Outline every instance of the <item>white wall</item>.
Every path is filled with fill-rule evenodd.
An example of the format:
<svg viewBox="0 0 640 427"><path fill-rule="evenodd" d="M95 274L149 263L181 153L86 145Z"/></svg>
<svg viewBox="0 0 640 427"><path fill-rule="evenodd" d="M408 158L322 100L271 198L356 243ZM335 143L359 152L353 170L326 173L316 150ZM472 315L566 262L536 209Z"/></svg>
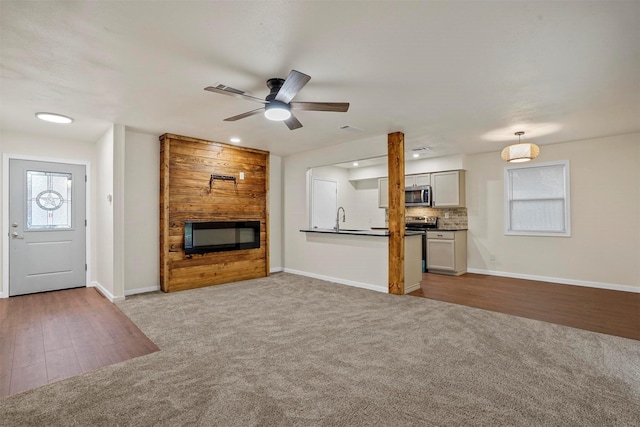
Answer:
<svg viewBox="0 0 640 427"><path fill-rule="evenodd" d="M88 202L91 214L89 219L90 239L89 280L111 299L120 299L127 295L159 289L159 154L160 145L158 136L143 134L128 130L124 126L115 124L96 141L87 142L62 140L3 131L0 135L0 153L63 160L85 161L90 163L90 196ZM282 189L283 181L282 158L270 155L270 192L269 196L270 226L270 258L272 271L280 271L284 267L282 236ZM3 280L0 284L0 297L8 294ZM0 188L3 188L2 172L0 168ZM5 277L0 263L0 278ZM4 255L0 247L0 258Z"/></svg>
<svg viewBox="0 0 640 427"><path fill-rule="evenodd" d="M114 274L114 166L114 128L112 125L96 143L96 151L97 169L95 198L96 202L96 225L97 245L96 250L97 262L95 268L95 285L99 287L101 291L111 298L115 297Z"/></svg>
<svg viewBox="0 0 640 427"><path fill-rule="evenodd" d="M356 189L355 195L356 199L355 208L355 216L359 221L354 228L361 229L368 229L372 227L385 227L385 208L379 208L378 191L378 178L373 179L361 180L352 182Z"/></svg>
<svg viewBox="0 0 640 427"><path fill-rule="evenodd" d="M94 141L70 141L31 135L3 130L0 133L0 153L4 155L28 156L39 159L50 159L62 161L68 161L85 162L89 164L90 198L86 201L90 211L89 223L95 223L96 213L95 198L90 196L95 192L96 172L95 164L96 155ZM89 226L91 234L87 237L90 243L89 251L90 255L88 262L89 268L89 279L94 280L95 272L96 258L95 254L96 242L96 228ZM0 263L0 296L8 296L8 283L4 282L7 274ZM1 170L0 175L0 188L4 188L6 183L2 182L5 170ZM4 259L3 249L0 247L0 258ZM6 219L2 216L1 220L4 225Z"/></svg>
<svg viewBox="0 0 640 427"><path fill-rule="evenodd" d="M138 133L127 129L125 136L126 142L125 154L124 221L124 295L160 290L159 273L159 208L160 144L158 136Z"/></svg>
<svg viewBox="0 0 640 427"><path fill-rule="evenodd" d="M626 290L640 290L640 133L541 146L541 156L533 162L570 160L571 237L504 236L504 206L503 171L506 164L500 159L499 152L467 156L467 207L469 219L468 248L468 266L470 270L501 275L519 276L551 281ZM496 261L490 261L492 253Z"/></svg>
<svg viewBox="0 0 640 427"><path fill-rule="evenodd" d="M351 271L336 271L331 264L326 262L317 256L314 249L314 243L307 241L306 233L298 231L308 227L309 221L307 191L308 186L307 177L308 168L338 163L351 160L374 157L386 154L387 146L387 135L377 138L344 144L336 145L284 157L284 252L285 270L292 270L328 277L350 277Z"/></svg>
<svg viewBox="0 0 640 427"><path fill-rule="evenodd" d="M274 155L269 155L269 191L268 198L269 220L269 246L270 272L282 271L284 266L283 259L283 248L282 243L283 221L282 190L283 186L282 171L282 158Z"/></svg>
<svg viewBox="0 0 640 427"><path fill-rule="evenodd" d="M337 207L343 207L345 211L344 216L345 220L343 223L341 214L339 227L346 229L354 229L359 228L357 221L358 216L354 214L356 205L355 195L356 191L355 187L348 179L348 170L344 168L329 166L312 168L311 173L311 179L318 179L322 180L335 181L337 185L337 203L336 210L332 216L332 224L335 224L335 219L337 215Z"/></svg>
<svg viewBox="0 0 640 427"><path fill-rule="evenodd" d="M569 160L571 172L571 198L572 236L567 238L555 237L505 236L503 228L503 172L505 165L498 152L464 156L454 156L411 162L413 166L407 173L433 172L439 170L466 169L467 209L469 218L468 269L476 272L622 290L640 291L640 134L626 135L548 145L541 147L542 155L535 161ZM337 163L384 154L386 150L386 137L378 140L354 142L284 157L284 218L285 269L330 277L340 277L348 272L336 271L317 257L316 251L300 230L308 225L305 173L309 167ZM489 261L493 253L496 261Z"/></svg>

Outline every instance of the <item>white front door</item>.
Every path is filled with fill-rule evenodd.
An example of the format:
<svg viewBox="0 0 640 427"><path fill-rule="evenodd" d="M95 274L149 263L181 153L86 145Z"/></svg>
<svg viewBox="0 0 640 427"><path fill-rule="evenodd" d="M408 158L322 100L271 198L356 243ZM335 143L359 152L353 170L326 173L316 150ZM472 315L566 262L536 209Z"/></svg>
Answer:
<svg viewBox="0 0 640 427"><path fill-rule="evenodd" d="M10 241L9 264L9 296L86 286L86 191L85 165L9 159L9 237Z"/></svg>

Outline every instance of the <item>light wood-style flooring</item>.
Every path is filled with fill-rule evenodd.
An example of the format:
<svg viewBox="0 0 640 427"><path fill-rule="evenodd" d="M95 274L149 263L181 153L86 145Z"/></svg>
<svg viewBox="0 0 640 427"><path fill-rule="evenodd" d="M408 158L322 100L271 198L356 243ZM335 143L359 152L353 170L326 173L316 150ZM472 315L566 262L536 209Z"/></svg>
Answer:
<svg viewBox="0 0 640 427"><path fill-rule="evenodd" d="M640 340L640 293L625 292L520 279L509 278L468 273L458 277L429 273L425 273L419 290L410 293L410 295L459 304L572 327L611 335Z"/></svg>
<svg viewBox="0 0 640 427"><path fill-rule="evenodd" d="M73 289L0 299L0 398L136 357L158 351L158 347L152 342L113 304L92 288Z"/></svg>

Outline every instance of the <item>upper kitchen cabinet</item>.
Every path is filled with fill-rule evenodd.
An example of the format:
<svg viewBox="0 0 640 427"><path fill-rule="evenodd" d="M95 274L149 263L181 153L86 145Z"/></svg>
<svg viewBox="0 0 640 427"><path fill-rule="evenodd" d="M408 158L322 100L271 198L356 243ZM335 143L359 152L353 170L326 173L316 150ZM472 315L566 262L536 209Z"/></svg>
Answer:
<svg viewBox="0 0 640 427"><path fill-rule="evenodd" d="M388 178L379 178L378 183L378 204L379 208L388 208L389 203L388 202L388 190L389 186L388 182Z"/></svg>
<svg viewBox="0 0 640 427"><path fill-rule="evenodd" d="M405 175L405 188L416 186L420 186L431 185L431 174L421 174L417 175Z"/></svg>
<svg viewBox="0 0 640 427"><path fill-rule="evenodd" d="M465 170L457 170L455 171L439 172L431 174L431 183L433 194L433 207L465 207Z"/></svg>

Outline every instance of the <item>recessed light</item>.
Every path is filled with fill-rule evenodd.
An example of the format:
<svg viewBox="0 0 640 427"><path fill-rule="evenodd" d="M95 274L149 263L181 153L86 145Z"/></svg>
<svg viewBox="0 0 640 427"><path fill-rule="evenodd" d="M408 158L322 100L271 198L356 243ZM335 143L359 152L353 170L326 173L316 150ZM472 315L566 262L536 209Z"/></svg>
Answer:
<svg viewBox="0 0 640 427"><path fill-rule="evenodd" d="M418 158L419 156L419 154L418 153L414 153L413 156L413 158Z"/></svg>
<svg viewBox="0 0 640 427"><path fill-rule="evenodd" d="M231 137L230 140L231 143L240 143L241 141L241 139L237 137Z"/></svg>
<svg viewBox="0 0 640 427"><path fill-rule="evenodd" d="M357 166L360 164L357 162L353 162L353 166Z"/></svg>
<svg viewBox="0 0 640 427"><path fill-rule="evenodd" d="M54 113L39 112L35 114L38 119L54 123L63 124L69 124L74 121L72 118L62 115Z"/></svg>

